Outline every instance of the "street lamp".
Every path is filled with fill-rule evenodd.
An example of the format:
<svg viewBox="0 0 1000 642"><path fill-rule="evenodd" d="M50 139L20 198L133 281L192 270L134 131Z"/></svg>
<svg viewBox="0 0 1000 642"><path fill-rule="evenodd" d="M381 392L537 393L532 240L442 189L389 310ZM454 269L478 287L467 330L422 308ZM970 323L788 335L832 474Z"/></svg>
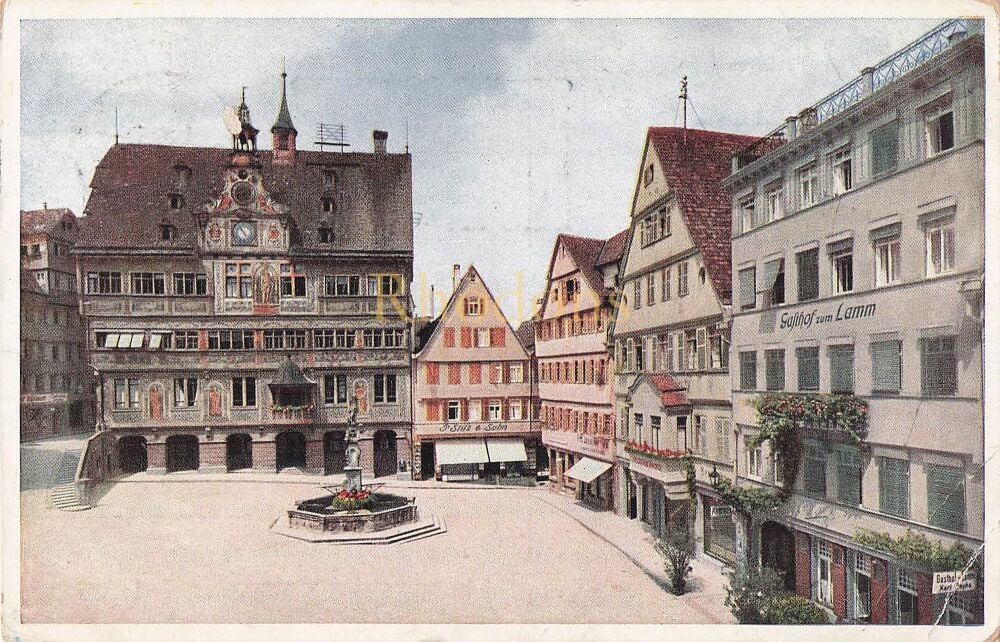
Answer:
<svg viewBox="0 0 1000 642"><path fill-rule="evenodd" d="M713 468L708 477L710 478L713 488L718 488L719 482L720 474L717 469L717 465L713 463Z"/></svg>

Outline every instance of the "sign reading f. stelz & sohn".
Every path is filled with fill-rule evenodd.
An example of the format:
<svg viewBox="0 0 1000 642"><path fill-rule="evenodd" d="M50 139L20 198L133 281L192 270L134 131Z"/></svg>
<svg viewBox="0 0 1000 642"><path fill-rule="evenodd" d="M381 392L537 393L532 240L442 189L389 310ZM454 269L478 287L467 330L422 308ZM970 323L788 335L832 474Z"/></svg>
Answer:
<svg viewBox="0 0 1000 642"><path fill-rule="evenodd" d="M835 309L831 306L824 308L814 308L809 311L800 310L795 312L782 312L778 320L778 329L790 331L798 329L807 329L815 325L837 323L865 318L870 318L876 315L876 303L870 303L854 305L839 303Z"/></svg>

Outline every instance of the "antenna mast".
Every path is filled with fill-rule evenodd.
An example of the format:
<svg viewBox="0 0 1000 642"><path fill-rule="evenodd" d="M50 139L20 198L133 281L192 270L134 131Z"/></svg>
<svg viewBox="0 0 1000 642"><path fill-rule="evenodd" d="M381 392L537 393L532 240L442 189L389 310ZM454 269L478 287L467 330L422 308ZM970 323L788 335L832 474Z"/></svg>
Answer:
<svg viewBox="0 0 1000 642"><path fill-rule="evenodd" d="M118 109L116 105L114 112L115 116L115 131L114 144L117 146L119 143L118 115Z"/></svg>
<svg viewBox="0 0 1000 642"><path fill-rule="evenodd" d="M334 126L329 124L319 123L317 130L317 139L314 144L320 147L321 150L325 151L325 146L339 147L339 151L343 153L346 147L350 147L350 144L347 140L347 133L344 125L338 125Z"/></svg>
<svg viewBox="0 0 1000 642"><path fill-rule="evenodd" d="M681 92L679 97L683 102L683 140L686 145L687 115L688 91L687 75L682 77L681 86Z"/></svg>

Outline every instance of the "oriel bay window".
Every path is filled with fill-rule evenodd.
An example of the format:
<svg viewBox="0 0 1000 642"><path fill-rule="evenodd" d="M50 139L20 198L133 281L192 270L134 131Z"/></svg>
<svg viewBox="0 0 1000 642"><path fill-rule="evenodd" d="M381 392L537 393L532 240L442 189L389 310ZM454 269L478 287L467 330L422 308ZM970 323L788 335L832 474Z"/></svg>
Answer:
<svg viewBox="0 0 1000 642"><path fill-rule="evenodd" d="M389 404L397 402L397 376L394 374L376 374L374 377L374 399L375 403L382 403Z"/></svg>
<svg viewBox="0 0 1000 642"><path fill-rule="evenodd" d="M228 298L238 298L249 299L252 295L252 284L253 280L252 271L252 265L248 262L232 262L225 264L225 296Z"/></svg>
<svg viewBox="0 0 1000 642"><path fill-rule="evenodd" d="M232 407L256 407L256 377L234 377L232 380Z"/></svg>
<svg viewBox="0 0 1000 642"><path fill-rule="evenodd" d="M306 296L306 278L305 274L297 272L294 264L288 263L283 263L280 267L280 288L282 297L302 297Z"/></svg>
<svg viewBox="0 0 1000 642"><path fill-rule="evenodd" d="M188 407L194 407L197 399L198 382L197 378L174 378L174 405L179 408Z"/></svg>
<svg viewBox="0 0 1000 642"><path fill-rule="evenodd" d="M324 403L330 405L342 405L348 402L347 374L329 374L324 376L323 380L324 396Z"/></svg>
<svg viewBox="0 0 1000 642"><path fill-rule="evenodd" d="M137 410L139 407L139 382L133 379L121 378L116 378L113 385L114 391L114 409L119 410Z"/></svg>
<svg viewBox="0 0 1000 642"><path fill-rule="evenodd" d="M161 295L165 293L165 277L163 273L145 272L133 272L131 275L131 293L137 295Z"/></svg>
<svg viewBox="0 0 1000 642"><path fill-rule="evenodd" d="M252 330L214 330L208 332L208 350L250 350L254 349L254 338Z"/></svg>

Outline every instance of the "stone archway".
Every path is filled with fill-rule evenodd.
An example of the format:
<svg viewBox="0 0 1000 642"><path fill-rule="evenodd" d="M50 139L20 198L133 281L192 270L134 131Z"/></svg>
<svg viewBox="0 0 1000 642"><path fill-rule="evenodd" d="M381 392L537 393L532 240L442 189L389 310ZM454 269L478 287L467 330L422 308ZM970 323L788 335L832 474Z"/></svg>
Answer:
<svg viewBox="0 0 1000 642"><path fill-rule="evenodd" d="M199 446L198 437L191 435L176 435L166 438L166 473L190 470L197 470L199 466Z"/></svg>
<svg viewBox="0 0 1000 642"><path fill-rule="evenodd" d="M335 430L333 431L327 431L324 435L323 445L324 457L324 474L328 475L333 474L340 474L344 472L344 468L346 464L346 442L345 431L341 430Z"/></svg>
<svg viewBox="0 0 1000 642"><path fill-rule="evenodd" d="M761 562L763 566L770 568L781 576L787 589L794 592L795 584L795 549L794 535L791 529L779 523L772 521L766 521L760 528L761 554Z"/></svg>
<svg viewBox="0 0 1000 642"><path fill-rule="evenodd" d="M230 434L226 440L226 462L227 472L252 468L252 439L250 435L245 433Z"/></svg>
<svg viewBox="0 0 1000 642"><path fill-rule="evenodd" d="M147 445L147 441L145 437L137 435L129 435L121 437L118 441L118 459L120 468L123 474L132 474L145 471L148 465Z"/></svg>
<svg viewBox="0 0 1000 642"><path fill-rule="evenodd" d="M390 430L379 430L374 433L373 441L374 459L373 474L375 478L395 474L397 470L397 452L396 435L394 431Z"/></svg>
<svg viewBox="0 0 1000 642"><path fill-rule="evenodd" d="M296 431L287 431L278 434L275 439L276 459L276 470L279 472L285 468L293 467L301 469L305 469L306 465L306 444L304 435L300 432Z"/></svg>

